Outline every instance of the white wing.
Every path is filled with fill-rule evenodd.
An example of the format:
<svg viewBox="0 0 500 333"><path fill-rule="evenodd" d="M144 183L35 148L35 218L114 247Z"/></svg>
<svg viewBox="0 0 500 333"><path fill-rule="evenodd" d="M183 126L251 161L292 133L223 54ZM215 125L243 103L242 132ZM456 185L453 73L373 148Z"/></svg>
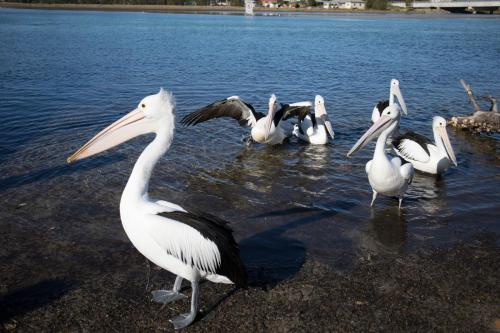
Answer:
<svg viewBox="0 0 500 333"><path fill-rule="evenodd" d="M294 107L312 107L313 105L314 104L310 101L303 101L301 102L297 102L289 104L289 106Z"/></svg>
<svg viewBox="0 0 500 333"><path fill-rule="evenodd" d="M216 274L217 268L221 263L221 256L217 246L214 242L204 237L199 231L184 223L157 215L149 215L143 220L144 227L152 239L169 254L189 265L193 266L199 270L211 273Z"/></svg>
<svg viewBox="0 0 500 333"><path fill-rule="evenodd" d="M365 168L366 173L369 174L371 168L372 160L371 160L367 162Z"/></svg>
<svg viewBox="0 0 500 333"><path fill-rule="evenodd" d="M166 208L166 210L164 211L170 212L177 211L186 212L186 210L182 207L178 205L167 201L161 200L157 200L155 203L161 206Z"/></svg>
<svg viewBox="0 0 500 333"><path fill-rule="evenodd" d="M400 168L400 172L402 176L406 181L409 185L412 182L414 174L414 169L412 164L410 163L405 163L407 164L403 164Z"/></svg>
<svg viewBox="0 0 500 333"><path fill-rule="evenodd" d="M396 153L403 158L410 161L416 161L424 163L430 161L430 154L425 150L421 144L413 140L409 139L401 138L403 139L393 141L394 149Z"/></svg>

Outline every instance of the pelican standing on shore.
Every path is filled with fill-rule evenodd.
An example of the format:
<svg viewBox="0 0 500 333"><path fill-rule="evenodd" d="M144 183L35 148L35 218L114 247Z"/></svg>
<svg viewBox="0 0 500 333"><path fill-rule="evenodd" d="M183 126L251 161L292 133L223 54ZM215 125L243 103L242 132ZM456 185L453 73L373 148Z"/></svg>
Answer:
<svg viewBox="0 0 500 333"><path fill-rule="evenodd" d="M330 120L326 111L325 103L323 97L316 94L315 101L314 113L311 112L311 108L292 109L286 112L284 118L285 120L295 116L300 122L294 126L293 133L299 139L312 144L322 145L328 143L328 134L333 140L334 136L334 132Z"/></svg>
<svg viewBox="0 0 500 333"><path fill-rule="evenodd" d="M246 285L246 272L239 255L239 249L226 222L212 216L188 211L176 204L160 200L152 200L148 195L149 182L154 166L169 148L173 140L175 111L173 96L161 89L159 93L145 97L134 110L104 129L67 159L70 162L91 156L111 148L140 135L151 133L157 134L140 155L123 192L120 203L120 215L125 232L137 250L152 262L176 275L175 283L172 290L158 290L153 292L153 300L165 304L185 297L180 291L183 278L190 281L192 288L191 311L171 319L175 329L184 328L193 322L198 312L199 288L199 279L205 279L217 283L235 284L240 287Z"/></svg>
<svg viewBox="0 0 500 333"><path fill-rule="evenodd" d="M416 133L408 132L393 138L392 142L395 152L400 156L411 163L416 170L432 174L440 174L447 170L452 163L457 167L457 161L446 130L446 121L443 117L435 116L432 122L433 133L435 142L433 142L426 137Z"/></svg>
<svg viewBox="0 0 500 333"><path fill-rule="evenodd" d="M398 126L401 115L401 109L397 104L393 104L386 107L376 122L370 128L356 143L348 153L348 157L360 149L373 139L378 136L374 153L373 159L368 162L365 169L373 192L371 207L379 193L388 196L395 196L399 198L399 208L401 208L403 197L409 185L412 181L414 173L413 167L411 163L402 164L405 162L398 157L390 158L385 152L385 144L388 137L395 131Z"/></svg>
<svg viewBox="0 0 500 333"><path fill-rule="evenodd" d="M283 122L283 115L293 104L289 105L285 104L278 111L276 95L272 94L268 104L269 107L267 115L256 111L252 105L244 101L237 96L232 96L220 101L215 102L187 115L181 120L181 124L188 126L197 124L211 119L223 117L229 117L237 120L241 126L247 126L251 127L251 136L254 141L261 143L272 145L280 144L292 134L292 128Z"/></svg>

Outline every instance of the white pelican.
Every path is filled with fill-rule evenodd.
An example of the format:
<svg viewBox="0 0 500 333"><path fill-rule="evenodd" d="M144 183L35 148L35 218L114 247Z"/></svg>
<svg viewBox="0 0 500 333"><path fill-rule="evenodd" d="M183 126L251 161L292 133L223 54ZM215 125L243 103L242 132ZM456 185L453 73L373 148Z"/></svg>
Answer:
<svg viewBox="0 0 500 333"><path fill-rule="evenodd" d="M374 108L372 112L372 116L371 117L372 123L375 123L380 117L385 108L395 103L395 96L397 99L399 104L405 115L407 115L407 110L406 105L399 87L399 81L396 79L392 79L390 83L390 91L389 100L380 101Z"/></svg>
<svg viewBox="0 0 500 333"><path fill-rule="evenodd" d="M316 94L315 101L314 115L311 111L311 108L290 109L286 113L284 117L285 120L293 116L297 116L299 120L299 124L295 125L293 130L293 134L300 139L313 144L322 145L328 143L328 134L333 140L334 136L334 132L326 110L324 100L322 96ZM307 103L312 104L309 102L302 103Z"/></svg>
<svg viewBox="0 0 500 333"><path fill-rule="evenodd" d="M237 96L232 96L220 101L215 102L187 115L181 120L181 124L188 126L197 124L214 118L225 117L230 117L236 119L241 126L251 126L251 136L254 141L271 145L280 144L292 134L292 129L287 127L282 120L284 114L293 104L289 105L284 103L278 111L276 95L272 94L269 100L269 109L267 115L255 111L252 105L244 101ZM300 108L303 106L296 106Z"/></svg>
<svg viewBox="0 0 500 333"><path fill-rule="evenodd" d="M155 138L144 150L139 157L123 192L120 203L120 215L125 232L137 250L155 264L177 275L174 285L172 290L160 290L152 292L154 300L165 304L186 297L179 292L183 279L190 280L192 288L191 312L170 319L176 329L185 327L192 323L198 313L199 280L203 278L213 282L246 285L246 273L239 255L239 249L226 222L212 216L189 212L176 204L160 200L152 200L148 195L149 180L155 165L169 148L173 139L175 111L173 96L161 89L159 93L145 97L134 110L104 129L68 158L68 162L85 158L101 152L142 134L155 133Z"/></svg>
<svg viewBox="0 0 500 333"><path fill-rule="evenodd" d="M391 104L382 113L379 118L361 138L357 142L348 153L348 157L360 149L374 138L378 136L373 157L366 165L366 171L368 175L369 182L373 191L371 205L372 207L378 193L389 196L395 196L399 198L399 208L401 208L402 198L413 178L414 172L413 167L411 163L401 164L404 162L398 156L391 159L385 153L385 144L388 137L394 132L398 125L401 115L401 108L396 104Z"/></svg>
<svg viewBox="0 0 500 333"><path fill-rule="evenodd" d="M424 136L412 132L408 132L393 138L392 142L395 152L400 156L413 164L414 168L420 171L433 174L439 174L447 170L452 162L457 167L457 161L446 131L446 120L439 116L434 116L432 124L435 144Z"/></svg>

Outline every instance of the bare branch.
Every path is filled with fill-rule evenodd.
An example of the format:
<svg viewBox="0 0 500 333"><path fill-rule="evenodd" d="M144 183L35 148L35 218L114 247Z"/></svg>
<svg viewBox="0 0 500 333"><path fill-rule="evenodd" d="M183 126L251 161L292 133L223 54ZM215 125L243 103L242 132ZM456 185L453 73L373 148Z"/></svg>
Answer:
<svg viewBox="0 0 500 333"><path fill-rule="evenodd" d="M489 100L491 104L490 111L482 111L479 106L473 94L471 86L467 84L464 80L460 80L460 82L466 91L470 101L473 104L475 111L471 116L461 117L453 117L449 123L458 128L467 129L473 132L481 133L482 132L491 133L500 131L500 113L498 113L497 107L496 98L490 95L480 97Z"/></svg>
<svg viewBox="0 0 500 333"><path fill-rule="evenodd" d="M472 87L468 84L462 79L461 78L460 82L466 91L469 98L469 100L472 104L474 108L475 111L481 111L480 107L475 98L473 94Z"/></svg>

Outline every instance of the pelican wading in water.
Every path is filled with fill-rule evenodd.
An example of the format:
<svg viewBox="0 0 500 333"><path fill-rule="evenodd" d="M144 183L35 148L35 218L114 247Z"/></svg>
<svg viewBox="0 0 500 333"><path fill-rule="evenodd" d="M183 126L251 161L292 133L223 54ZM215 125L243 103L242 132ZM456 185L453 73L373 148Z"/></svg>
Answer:
<svg viewBox="0 0 500 333"><path fill-rule="evenodd" d="M406 163L399 157L390 158L385 152L385 144L388 137L395 131L398 126L401 115L401 109L397 104L393 104L386 107L376 122L370 128L356 143L348 153L348 157L360 149L373 139L378 136L373 157L366 165L366 172L373 191L373 195L371 205L372 207L378 193L388 196L395 196L399 198L399 208L401 208L403 197L409 185L412 181L414 173L413 167L411 163Z"/></svg>
<svg viewBox="0 0 500 333"><path fill-rule="evenodd" d="M187 115L181 120L181 124L188 126L197 124L211 119L223 117L229 117L237 120L241 126L247 126L251 127L251 136L254 141L261 143L272 145L280 144L287 138L292 135L292 127L285 123L283 117L286 112L297 108L299 109L311 106L300 105L303 103L287 104L282 104L279 111L277 107L277 98L273 93L269 100L269 107L267 115L256 111L252 105L244 101L237 96L232 96L220 101L215 102Z"/></svg>
<svg viewBox="0 0 500 333"><path fill-rule="evenodd" d="M439 174L447 170L452 163L457 167L457 161L446 130L446 121L443 117L435 116L432 122L433 133L435 142L430 141L429 139L422 135L410 132L394 137L392 141L395 152L400 156L411 163L416 170L432 174Z"/></svg>
<svg viewBox="0 0 500 333"><path fill-rule="evenodd" d="M333 140L334 136L334 132L329 118L326 109L323 97L319 95L316 95L314 109L314 113L311 112L311 107L297 108L291 109L287 111L284 117L284 120L289 119L291 117L298 117L299 123L294 125L293 134L298 138L309 143L321 145L328 143L328 134ZM302 102L307 103L311 106L311 102Z"/></svg>
<svg viewBox="0 0 500 333"><path fill-rule="evenodd" d="M174 131L175 106L172 94L161 89L159 93L145 97L134 110L100 132L68 158L70 162L91 156L111 148L140 135L151 133L157 134L154 139L143 151L135 164L120 201L120 215L125 232L137 250L152 262L176 275L175 283L172 290L158 290L152 292L153 300L165 304L185 297L180 291L183 278L190 281L192 288L191 311L170 319L176 329L184 328L193 322L197 314L199 305L199 280L204 279L217 283L235 284L240 287L246 285L246 272L239 255L239 249L226 222L212 216L188 211L176 204L160 200L152 200L148 195L149 182L154 166L169 148L173 139Z"/></svg>

